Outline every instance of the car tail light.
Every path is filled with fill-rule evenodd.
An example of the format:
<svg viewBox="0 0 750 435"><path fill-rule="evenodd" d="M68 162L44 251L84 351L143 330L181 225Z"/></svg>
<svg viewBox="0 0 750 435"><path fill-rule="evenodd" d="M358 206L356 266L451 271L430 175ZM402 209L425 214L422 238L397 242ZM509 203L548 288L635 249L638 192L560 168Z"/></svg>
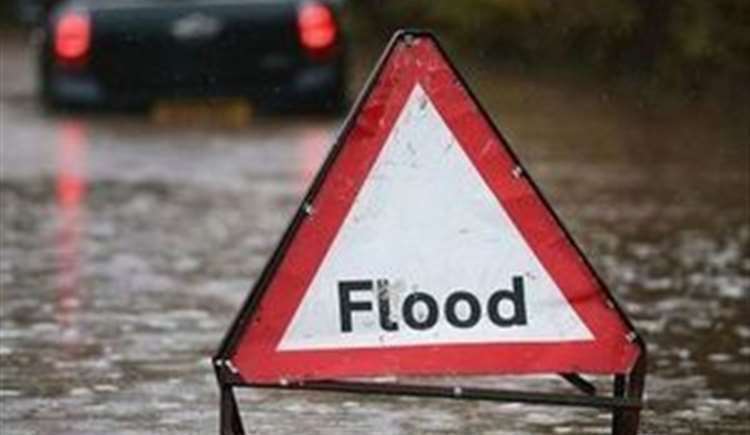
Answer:
<svg viewBox="0 0 750 435"><path fill-rule="evenodd" d="M57 21L55 26L54 41L54 50L56 55L59 60L67 62L73 62L82 61L89 51L91 42L91 25L89 15L84 12L76 11L64 13Z"/></svg>
<svg viewBox="0 0 750 435"><path fill-rule="evenodd" d="M334 45L337 39L339 29L336 20L332 11L328 6L316 1L311 1L303 4L298 11L298 26L300 41L302 45L310 54L317 55L321 55L327 53Z"/></svg>

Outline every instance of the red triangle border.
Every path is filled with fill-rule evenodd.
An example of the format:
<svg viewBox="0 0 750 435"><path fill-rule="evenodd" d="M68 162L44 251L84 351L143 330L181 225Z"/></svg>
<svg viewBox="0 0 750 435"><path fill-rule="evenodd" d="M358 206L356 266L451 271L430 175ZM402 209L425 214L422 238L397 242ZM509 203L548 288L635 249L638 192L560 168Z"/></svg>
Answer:
<svg viewBox="0 0 750 435"><path fill-rule="evenodd" d="M296 218L224 342L218 356L229 359L244 382L251 383L277 383L283 380L314 380L393 375L465 375L575 372L597 374L621 374L629 372L642 352L642 344L629 322L519 163L505 140L475 99L433 38L427 37L395 38L372 79L310 191ZM480 173L573 307L596 338L590 342L461 344L432 346L410 346L389 348L276 352L276 348L293 316L308 286L337 233L388 136L410 93L417 82L421 85Z"/></svg>

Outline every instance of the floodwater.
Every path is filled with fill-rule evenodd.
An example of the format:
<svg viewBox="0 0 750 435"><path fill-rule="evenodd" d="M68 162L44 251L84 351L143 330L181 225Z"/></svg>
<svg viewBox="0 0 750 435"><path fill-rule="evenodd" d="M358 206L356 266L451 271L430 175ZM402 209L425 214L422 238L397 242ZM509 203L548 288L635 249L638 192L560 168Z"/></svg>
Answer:
<svg viewBox="0 0 750 435"><path fill-rule="evenodd" d="M334 136L339 120L292 118L256 118L243 127L176 123L142 115L46 114L35 101L32 56L21 37L6 37L2 43L1 137L2 141L0 302L0 425L3 435L40 434L217 434L218 394L209 359L281 233ZM642 434L746 434L750 432L750 139L746 124L738 126L710 107L646 107L584 87L562 88L554 82L531 82L521 77L501 77L476 67L467 74L544 192L649 343L650 356ZM278 391L242 391L240 403L249 432L270 434L421 433L551 434L608 433L609 416L602 412L538 406ZM533 380L571 391L557 381Z"/></svg>

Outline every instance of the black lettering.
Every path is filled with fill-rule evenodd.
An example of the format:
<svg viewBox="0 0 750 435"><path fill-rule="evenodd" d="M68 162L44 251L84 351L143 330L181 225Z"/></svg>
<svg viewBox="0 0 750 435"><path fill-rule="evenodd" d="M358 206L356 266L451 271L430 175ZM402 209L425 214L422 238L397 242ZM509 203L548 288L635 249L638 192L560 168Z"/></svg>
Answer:
<svg viewBox="0 0 750 435"><path fill-rule="evenodd" d="M377 294L379 313L379 319L381 328L386 331L398 331L398 324L391 319L389 291L389 283L387 279L381 279L376 281Z"/></svg>
<svg viewBox="0 0 750 435"><path fill-rule="evenodd" d="M352 315L353 311L372 311L372 304L368 301L363 301L353 302L351 299L351 292L358 291L372 291L373 287L372 281L368 280L359 280L355 281L341 281L338 286L340 303L340 314L341 328L342 332L352 332Z"/></svg>
<svg viewBox="0 0 750 435"><path fill-rule="evenodd" d="M488 313L492 322L501 327L516 326L522 326L527 324L527 319L525 305L523 277L518 276L514 276L512 280L513 284L513 291L505 290L499 290L491 295L488 304ZM509 317L505 317L501 315L499 308L500 303L506 299L510 300L513 304L514 310L513 315Z"/></svg>
<svg viewBox="0 0 750 435"><path fill-rule="evenodd" d="M405 300L402 308L404 321L405 321L407 325L413 329L420 330L428 329L435 325L438 319L438 303L428 294L420 292L409 294ZM427 316L421 320L416 318L414 312L414 306L421 302L427 307Z"/></svg>
<svg viewBox="0 0 750 435"><path fill-rule="evenodd" d="M465 291L456 291L447 297L445 304L445 312L447 321L453 326L461 328L470 328L477 324L480 318L481 310L480 303L474 295ZM456 312L456 307L460 301L466 302L469 306L470 312L467 318L462 320L458 316Z"/></svg>

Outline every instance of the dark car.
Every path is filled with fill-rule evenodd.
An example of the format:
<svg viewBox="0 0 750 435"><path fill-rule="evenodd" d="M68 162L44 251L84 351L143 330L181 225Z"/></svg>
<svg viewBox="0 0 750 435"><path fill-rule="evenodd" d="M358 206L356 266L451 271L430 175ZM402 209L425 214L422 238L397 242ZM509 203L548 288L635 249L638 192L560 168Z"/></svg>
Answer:
<svg viewBox="0 0 750 435"><path fill-rule="evenodd" d="M14 0L12 3L12 11L17 21L22 24L27 25L33 25L38 24L44 12L45 6L45 0Z"/></svg>
<svg viewBox="0 0 750 435"><path fill-rule="evenodd" d="M41 95L48 105L145 105L160 99L219 97L240 96L271 106L339 109L345 101L345 45L340 20L340 7L337 2L286 0L67 0L54 3L45 17L40 59Z"/></svg>

